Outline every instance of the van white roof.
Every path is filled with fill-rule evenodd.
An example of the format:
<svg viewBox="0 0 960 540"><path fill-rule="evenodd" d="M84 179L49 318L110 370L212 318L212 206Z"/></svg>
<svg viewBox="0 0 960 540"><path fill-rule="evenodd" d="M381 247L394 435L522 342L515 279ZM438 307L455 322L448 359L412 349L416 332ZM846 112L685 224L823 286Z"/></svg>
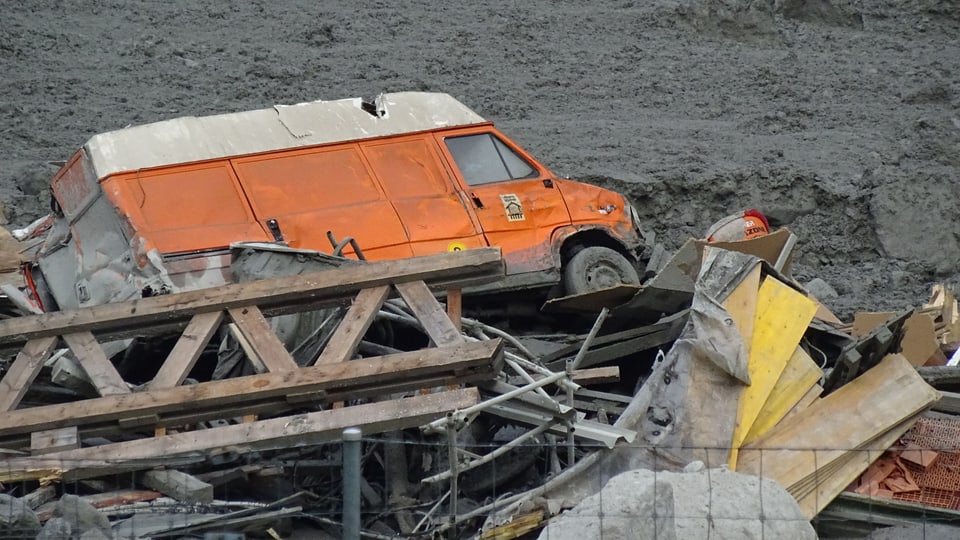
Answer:
<svg viewBox="0 0 960 540"><path fill-rule="evenodd" d="M361 98L309 102L292 105L277 105L273 108L203 117L183 117L109 132L92 136L84 146L86 156L98 179L120 172L305 146L423 131L446 127L484 123L485 119L448 94L419 92L381 94L377 99L372 113L365 109Z"/></svg>

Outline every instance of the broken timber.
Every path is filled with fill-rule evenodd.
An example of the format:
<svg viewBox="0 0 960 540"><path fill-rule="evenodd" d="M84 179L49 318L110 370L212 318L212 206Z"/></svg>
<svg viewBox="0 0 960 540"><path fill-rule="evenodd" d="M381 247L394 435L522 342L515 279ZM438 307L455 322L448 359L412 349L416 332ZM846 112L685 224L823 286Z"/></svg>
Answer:
<svg viewBox="0 0 960 540"><path fill-rule="evenodd" d="M288 414L323 403L389 395L405 391L493 379L503 357L501 340L465 343L429 287L443 289L502 276L503 268L498 249L479 249L441 255L336 268L320 272L224 286L217 288L0 321L0 347L25 345L0 382L0 445L8 448L25 447L39 434L65 428L82 436L155 432L158 436L81 448L45 449L43 455L7 460L0 474L4 479L83 478L195 461L226 446L245 451L318 444L337 440L343 427L362 426L366 434L413 427L479 401L477 389L466 389L257 421L197 431L185 431L198 422L243 416ZM299 367L269 324L265 316L305 311L347 300L356 296L347 318L339 326L315 366ZM351 361L364 334L393 288L409 303L413 315L438 347ZM19 402L61 337L70 348L102 396L63 404L18 409ZM96 338L153 333L186 327L152 381L133 393L108 358ZM229 320L245 340L251 362L258 374L181 386L217 329ZM178 428L179 433L163 434L166 427Z"/></svg>

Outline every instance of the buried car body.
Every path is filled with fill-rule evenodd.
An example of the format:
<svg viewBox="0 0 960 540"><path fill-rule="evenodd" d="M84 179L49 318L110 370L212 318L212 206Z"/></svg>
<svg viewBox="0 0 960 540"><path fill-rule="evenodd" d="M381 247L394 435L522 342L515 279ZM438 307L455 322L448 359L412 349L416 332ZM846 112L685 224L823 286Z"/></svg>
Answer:
<svg viewBox="0 0 960 540"><path fill-rule="evenodd" d="M54 221L27 280L46 309L65 309L223 284L231 280L229 246L240 242L281 244L286 248L330 252L337 239L355 239L341 250L344 256L373 260L394 259L487 246L501 247L508 276L496 286L502 289L563 284L569 294L639 279L635 265L645 245L633 209L620 193L557 177L478 114L445 93L406 92L380 95L373 103L357 99L321 101L206 117L185 117L94 135L52 179Z"/></svg>

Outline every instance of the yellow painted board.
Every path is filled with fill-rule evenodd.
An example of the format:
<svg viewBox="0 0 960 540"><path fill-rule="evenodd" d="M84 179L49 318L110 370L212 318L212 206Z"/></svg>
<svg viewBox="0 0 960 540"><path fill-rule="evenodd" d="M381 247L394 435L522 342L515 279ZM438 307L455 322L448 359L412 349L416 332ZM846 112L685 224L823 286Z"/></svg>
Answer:
<svg viewBox="0 0 960 540"><path fill-rule="evenodd" d="M751 384L742 389L738 402L738 411L731 447L730 469L735 471L738 450L751 428L816 312L817 304L803 294L774 278L768 276L760 286L748 361L748 368Z"/></svg>
<svg viewBox="0 0 960 540"><path fill-rule="evenodd" d="M775 425L789 412L820 379L822 375L822 371L806 352L798 345L768 397L754 423L744 440L744 445L756 439Z"/></svg>
<svg viewBox="0 0 960 540"><path fill-rule="evenodd" d="M752 339L762 270L761 265L757 264L753 269L724 300L722 304L733 320L743 340L748 358Z"/></svg>
<svg viewBox="0 0 960 540"><path fill-rule="evenodd" d="M803 411L817 402L820 398L823 391L823 387L816 383L801 399L793 408L791 408L780 422L785 422L795 415L799 414Z"/></svg>

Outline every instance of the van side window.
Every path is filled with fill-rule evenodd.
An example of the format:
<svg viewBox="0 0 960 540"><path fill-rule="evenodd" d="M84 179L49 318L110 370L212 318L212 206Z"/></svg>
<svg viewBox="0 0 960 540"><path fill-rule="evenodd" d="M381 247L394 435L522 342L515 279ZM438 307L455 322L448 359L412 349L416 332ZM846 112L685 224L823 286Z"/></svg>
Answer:
<svg viewBox="0 0 960 540"><path fill-rule="evenodd" d="M491 134L477 134L455 137L447 137L445 141L465 181L470 185L479 185L517 179L535 177L538 172L535 168L500 140Z"/></svg>

